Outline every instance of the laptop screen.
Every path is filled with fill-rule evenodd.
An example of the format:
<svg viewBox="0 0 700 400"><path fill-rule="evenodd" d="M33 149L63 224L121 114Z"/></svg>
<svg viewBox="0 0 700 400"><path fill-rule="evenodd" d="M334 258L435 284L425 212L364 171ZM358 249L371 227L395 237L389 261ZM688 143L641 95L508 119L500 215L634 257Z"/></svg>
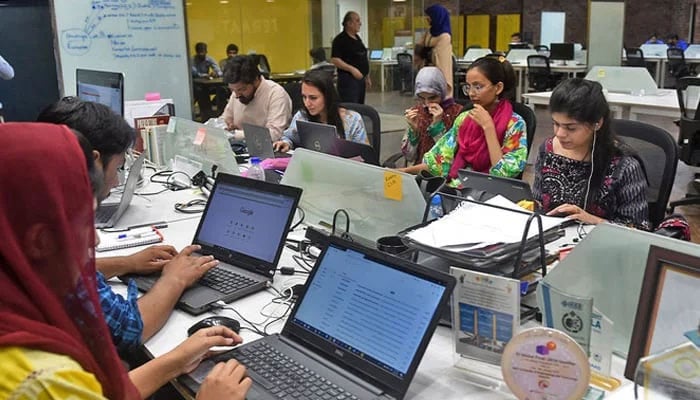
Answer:
<svg viewBox="0 0 700 400"><path fill-rule="evenodd" d="M370 60L381 60L383 56L383 50L371 50L370 55Z"/></svg>
<svg viewBox="0 0 700 400"><path fill-rule="evenodd" d="M311 281L307 283L306 293L297 308L291 322L300 328L366 361L400 379L406 376L446 289L443 283L402 271L373 259L367 258L363 253L350 249L343 249L330 244Z"/></svg>
<svg viewBox="0 0 700 400"><path fill-rule="evenodd" d="M210 196L207 209L202 219L195 242L219 250L226 250L235 252L270 263L274 262L282 240L286 235L287 224L294 209L296 200L294 196L275 193L253 187L237 185L232 183L219 180ZM237 178L241 180L246 178Z"/></svg>
<svg viewBox="0 0 700 400"><path fill-rule="evenodd" d="M82 100L100 103L109 107L120 116L124 116L124 77L123 73L77 69L76 72L76 89L77 97Z"/></svg>

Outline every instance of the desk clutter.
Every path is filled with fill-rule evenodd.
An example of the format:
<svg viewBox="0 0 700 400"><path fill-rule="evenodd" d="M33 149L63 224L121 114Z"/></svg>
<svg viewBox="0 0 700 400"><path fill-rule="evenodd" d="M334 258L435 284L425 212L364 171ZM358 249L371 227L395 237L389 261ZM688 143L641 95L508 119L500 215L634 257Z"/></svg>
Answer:
<svg viewBox="0 0 700 400"><path fill-rule="evenodd" d="M157 228L149 227L134 229L123 232L100 232L99 235L100 242L96 248L96 252L104 252L143 246L151 244L159 243L163 241L163 235Z"/></svg>

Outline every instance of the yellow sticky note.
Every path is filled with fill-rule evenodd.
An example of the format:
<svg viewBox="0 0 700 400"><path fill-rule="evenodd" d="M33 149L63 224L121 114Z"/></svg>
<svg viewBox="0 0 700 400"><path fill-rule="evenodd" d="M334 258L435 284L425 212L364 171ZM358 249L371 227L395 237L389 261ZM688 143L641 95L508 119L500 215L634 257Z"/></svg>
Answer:
<svg viewBox="0 0 700 400"><path fill-rule="evenodd" d="M202 145L205 139L206 135L206 129L204 128L199 128L196 133L195 140L194 138L193 144L198 146Z"/></svg>
<svg viewBox="0 0 700 400"><path fill-rule="evenodd" d="M386 198L398 201L402 201L402 179L400 174L390 171L386 171L384 175L384 195Z"/></svg>
<svg viewBox="0 0 700 400"><path fill-rule="evenodd" d="M600 78L605 78L606 76L606 70L604 69L599 69L597 73L597 77Z"/></svg>

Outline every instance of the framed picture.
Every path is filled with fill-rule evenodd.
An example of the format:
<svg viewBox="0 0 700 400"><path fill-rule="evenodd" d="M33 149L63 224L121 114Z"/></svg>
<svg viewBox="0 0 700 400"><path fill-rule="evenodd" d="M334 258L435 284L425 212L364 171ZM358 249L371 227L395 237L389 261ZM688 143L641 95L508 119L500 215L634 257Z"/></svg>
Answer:
<svg viewBox="0 0 700 400"><path fill-rule="evenodd" d="M700 268L700 258L651 245L641 290L625 372L625 377L633 381L638 361L641 357L653 354L689 341L696 341L700 330Z"/></svg>

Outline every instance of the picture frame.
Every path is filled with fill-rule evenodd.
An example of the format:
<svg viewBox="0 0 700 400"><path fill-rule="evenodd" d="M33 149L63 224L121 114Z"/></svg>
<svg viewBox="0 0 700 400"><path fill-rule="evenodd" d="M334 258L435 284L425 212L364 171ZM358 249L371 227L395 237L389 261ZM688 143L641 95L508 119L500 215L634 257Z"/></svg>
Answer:
<svg viewBox="0 0 700 400"><path fill-rule="evenodd" d="M688 341L700 331L700 304L696 301L700 292L700 258L683 253L651 245L644 276L624 375L628 379L633 380L639 359Z"/></svg>

